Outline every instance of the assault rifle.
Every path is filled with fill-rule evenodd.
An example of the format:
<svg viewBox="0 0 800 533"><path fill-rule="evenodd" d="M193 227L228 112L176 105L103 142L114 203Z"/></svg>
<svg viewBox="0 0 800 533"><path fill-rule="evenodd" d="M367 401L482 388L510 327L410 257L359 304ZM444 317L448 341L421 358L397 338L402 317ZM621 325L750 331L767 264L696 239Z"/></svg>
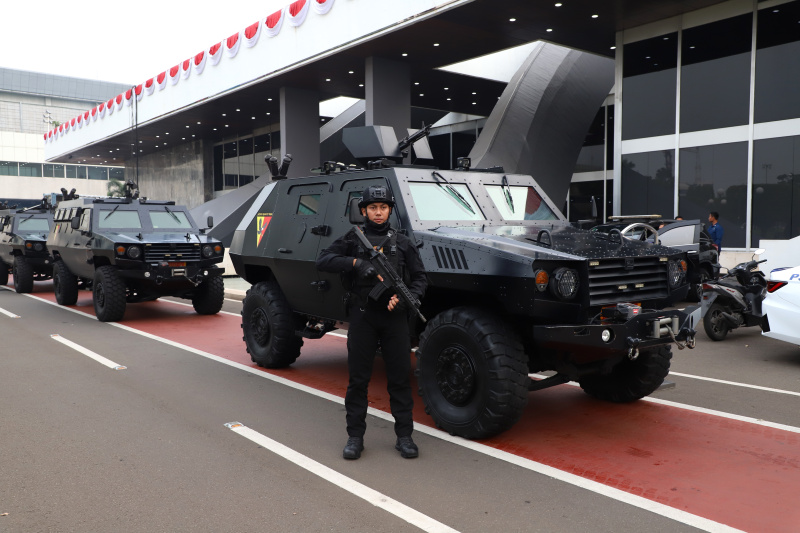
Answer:
<svg viewBox="0 0 800 533"><path fill-rule="evenodd" d="M409 307L414 309L421 320L426 323L426 319L420 310L421 303L410 291L403 281L401 277L394 269L389 261L383 253L373 247L359 226L354 226L354 232L360 243L369 253L371 262L378 272L380 281L370 293L370 298L377 299L386 291L390 290L394 293Z"/></svg>

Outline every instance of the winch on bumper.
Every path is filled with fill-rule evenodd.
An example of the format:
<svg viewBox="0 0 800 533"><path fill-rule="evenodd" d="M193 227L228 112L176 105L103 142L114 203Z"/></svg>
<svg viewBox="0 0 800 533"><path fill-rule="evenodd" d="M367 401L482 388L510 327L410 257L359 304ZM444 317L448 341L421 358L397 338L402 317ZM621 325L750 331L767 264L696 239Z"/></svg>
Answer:
<svg viewBox="0 0 800 533"><path fill-rule="evenodd" d="M577 363L588 363L608 358L625 352L630 359L635 359L640 349L666 344L675 343L679 349L695 347L695 326L700 320L700 306L690 306L682 310L663 310L624 315L619 315L601 319L597 324L583 325L533 326L534 340L538 348L571 352Z"/></svg>
<svg viewBox="0 0 800 533"><path fill-rule="evenodd" d="M224 269L213 265L205 266L201 264L186 263L182 265L175 265L168 262L161 262L157 264L144 264L138 263L136 268L122 268L118 270L119 275L125 278L149 281L157 284L161 284L167 282L188 281L195 285L200 284L204 279L216 276L220 276L224 273ZM121 266L122 261L118 260L117 264Z"/></svg>

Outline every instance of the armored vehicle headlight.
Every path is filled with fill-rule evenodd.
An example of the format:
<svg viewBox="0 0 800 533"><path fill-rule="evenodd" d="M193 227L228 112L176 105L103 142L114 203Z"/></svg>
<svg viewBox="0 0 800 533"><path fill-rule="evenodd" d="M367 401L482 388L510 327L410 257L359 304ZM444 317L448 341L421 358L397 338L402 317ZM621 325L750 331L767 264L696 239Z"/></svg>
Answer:
<svg viewBox="0 0 800 533"><path fill-rule="evenodd" d="M40 252L44 250L44 244L40 242L36 242L38 243L34 243L33 248L36 251Z"/></svg>
<svg viewBox="0 0 800 533"><path fill-rule="evenodd" d="M547 272L541 269L539 269L534 272L535 277L535 281L537 289L541 292L546 290L549 282L549 276Z"/></svg>
<svg viewBox="0 0 800 533"><path fill-rule="evenodd" d="M138 246L135 245L128 247L126 253L129 258L134 259L138 259L140 258L142 254L142 249Z"/></svg>
<svg viewBox="0 0 800 533"><path fill-rule="evenodd" d="M209 258L213 255L214 251L212 246L208 244L207 244L202 247L202 253L203 257L208 258Z"/></svg>
<svg viewBox="0 0 800 533"><path fill-rule="evenodd" d="M574 298L577 294L579 283L578 271L562 267L555 271L551 279L551 287L555 295L563 299L569 299Z"/></svg>
<svg viewBox="0 0 800 533"><path fill-rule="evenodd" d="M218 244L214 246L214 251L217 255L218 254L222 253L223 249L222 245Z"/></svg>
<svg viewBox="0 0 800 533"><path fill-rule="evenodd" d="M613 338L613 331L609 329L604 329L601 333L601 337L602 341L606 343L610 342Z"/></svg>
<svg viewBox="0 0 800 533"><path fill-rule="evenodd" d="M670 287L674 288L680 285L684 279L687 267L687 266L685 261L672 260L668 262L668 276Z"/></svg>

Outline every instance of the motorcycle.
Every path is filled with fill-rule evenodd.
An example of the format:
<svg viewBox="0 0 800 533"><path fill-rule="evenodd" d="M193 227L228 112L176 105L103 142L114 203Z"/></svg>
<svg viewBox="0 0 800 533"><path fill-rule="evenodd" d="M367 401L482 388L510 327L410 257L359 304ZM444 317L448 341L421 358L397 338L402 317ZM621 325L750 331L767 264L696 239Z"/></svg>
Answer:
<svg viewBox="0 0 800 533"><path fill-rule="evenodd" d="M730 330L740 327L762 326L763 317L762 304L767 292L767 283L764 273L755 268L766 260L756 261L754 256L763 253L763 248L754 251L753 260L736 265L716 281L711 280L703 283L702 312L704 328L709 338L715 341L723 341Z"/></svg>

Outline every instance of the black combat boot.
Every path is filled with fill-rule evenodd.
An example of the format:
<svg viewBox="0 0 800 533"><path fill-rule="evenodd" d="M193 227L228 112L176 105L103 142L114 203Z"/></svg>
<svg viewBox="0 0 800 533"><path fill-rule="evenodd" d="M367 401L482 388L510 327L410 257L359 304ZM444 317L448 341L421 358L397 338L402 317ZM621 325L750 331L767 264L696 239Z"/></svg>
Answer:
<svg viewBox="0 0 800 533"><path fill-rule="evenodd" d="M414 458L418 457L419 453L418 448L410 436L405 436L401 437L398 437L395 447L400 453L403 458Z"/></svg>
<svg viewBox="0 0 800 533"><path fill-rule="evenodd" d="M359 459L364 448L363 439L362 437L350 437L347 442L343 450L343 456L345 459L354 460Z"/></svg>

